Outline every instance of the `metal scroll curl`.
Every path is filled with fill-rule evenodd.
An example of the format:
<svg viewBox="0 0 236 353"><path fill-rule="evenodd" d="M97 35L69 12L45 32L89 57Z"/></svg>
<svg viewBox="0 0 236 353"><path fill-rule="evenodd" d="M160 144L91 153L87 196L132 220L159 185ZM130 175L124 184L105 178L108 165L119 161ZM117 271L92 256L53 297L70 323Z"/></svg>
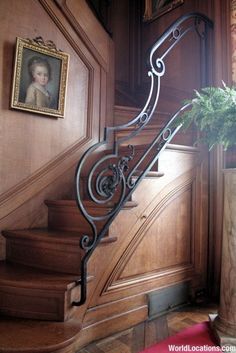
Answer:
<svg viewBox="0 0 236 353"><path fill-rule="evenodd" d="M98 228L100 229L104 222L113 216L121 206L126 193L126 174L129 169L129 164L135 155L135 151L133 145L128 145L127 150L127 154L123 156L119 156L114 153L107 154L101 158L98 159L91 168L87 178L86 187L87 185L87 192L86 199L91 201L97 205L105 205L106 207L102 208L103 214L98 215L96 214L92 214L86 207L81 199L77 200L80 210L89 223L91 228L91 235L83 235L81 239L81 248L87 252L91 250L98 240ZM85 153L78 167L76 175L76 192L81 192L81 172L85 164L90 155L90 151ZM98 143L95 148L101 147L104 143ZM100 222L100 228L95 224Z"/></svg>
<svg viewBox="0 0 236 353"><path fill-rule="evenodd" d="M157 132L157 136L147 146L145 152L141 155L137 152L131 142L134 137L142 132L146 125L150 122L159 100L161 79L166 71L165 60L175 46L190 32L196 32L201 42L201 48L207 48L207 30L212 26L212 22L205 16L199 13L191 13L181 17L168 28L153 45L148 56L148 75L150 79L150 90L145 104L140 113L126 124L105 128L104 139L93 146L85 153L78 164L75 177L76 193L76 200L79 208L90 226L91 231L81 237L81 247L85 252L81 265L81 279L77 281L81 288L81 295L79 301L74 301L73 305L78 306L85 303L87 294L87 262L101 239L106 233L110 225L124 204L130 197L132 193L146 174L158 159L161 153L177 132L181 126L174 123L181 112L188 107L187 105L178 110L161 130ZM99 214L92 212L88 205L88 201L102 210ZM86 189L82 181L86 179ZM83 173L84 169L88 174ZM205 61L202 65L207 65ZM118 135L122 131L121 137ZM204 60L206 61L206 54Z"/></svg>

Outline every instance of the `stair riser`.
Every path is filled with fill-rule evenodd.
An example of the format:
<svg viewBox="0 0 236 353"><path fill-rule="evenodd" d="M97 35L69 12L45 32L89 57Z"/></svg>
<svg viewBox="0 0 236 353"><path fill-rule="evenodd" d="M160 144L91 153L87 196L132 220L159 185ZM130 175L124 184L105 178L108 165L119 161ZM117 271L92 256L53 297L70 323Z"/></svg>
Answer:
<svg viewBox="0 0 236 353"><path fill-rule="evenodd" d="M79 287L75 287L71 290L64 292L52 290L29 289L14 287L0 287L0 313L13 317L41 320L58 321L65 321L72 316L73 308L71 304L72 298L76 297L79 298Z"/></svg>
<svg viewBox="0 0 236 353"><path fill-rule="evenodd" d="M85 234L90 236L92 233L92 229L90 225L79 210L75 201L71 200L69 201L47 201L46 203L48 207L48 226L50 230L57 231L70 231L77 232L81 236ZM97 205L91 202L86 201L84 206L89 214L96 217L101 217L107 215L112 210L112 206ZM138 205L133 201L131 206L129 201L124 207L124 209L128 209L131 207L135 207ZM98 224L98 228L103 226L104 222L102 221ZM109 235L109 229L106 234Z"/></svg>
<svg viewBox="0 0 236 353"><path fill-rule="evenodd" d="M79 246L64 244L58 244L45 242L41 241L25 240L20 240L12 238L8 238L7 241L7 247L6 245L7 253L7 259L12 262L26 265L38 268L56 271L63 273L80 274L80 260L83 255L83 253Z"/></svg>
<svg viewBox="0 0 236 353"><path fill-rule="evenodd" d="M78 232L81 236L85 234L91 234L92 230L90 225L79 211L76 205L73 207L66 205L62 207L54 207L49 205L48 214L48 228L51 230L67 231L71 231ZM106 210L102 209L95 209L96 213L91 211L93 215L99 216L103 215Z"/></svg>
<svg viewBox="0 0 236 353"><path fill-rule="evenodd" d="M64 321L64 311L65 293L46 292L38 289L32 290L27 289L23 288L13 288L7 287L5 288L0 288L0 312L8 315L9 316L17 317L34 319L47 320Z"/></svg>
<svg viewBox="0 0 236 353"><path fill-rule="evenodd" d="M82 235L85 234L90 234L91 232L91 228L82 215L78 212L73 212L73 210L70 211L66 210L66 211L50 208L49 207L48 222L48 228L52 230L76 231Z"/></svg>

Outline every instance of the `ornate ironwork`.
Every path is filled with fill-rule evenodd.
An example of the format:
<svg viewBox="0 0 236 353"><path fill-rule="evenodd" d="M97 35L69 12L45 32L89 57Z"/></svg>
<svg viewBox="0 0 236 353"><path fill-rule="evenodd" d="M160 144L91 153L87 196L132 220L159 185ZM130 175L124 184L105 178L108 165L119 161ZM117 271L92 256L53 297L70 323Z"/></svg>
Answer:
<svg viewBox="0 0 236 353"><path fill-rule="evenodd" d="M165 73L165 59L171 51L189 32L196 32L200 39L202 52L201 59L202 72L206 73L207 69L206 51L208 38L207 33L208 28L213 26L211 21L204 15L197 13L190 13L180 18L169 27L156 42L152 47L148 58L149 68L148 75L150 78L150 91L146 102L140 113L133 119L126 124L112 127L105 127L104 140L94 145L84 154L77 167L75 180L76 188L77 203L80 210L91 227L91 233L82 236L81 241L81 247L85 252L81 265L81 278L78 282L81 286L81 296L79 301L72 303L77 306L82 305L86 300L87 263L98 243L106 233L110 225L124 204L130 197L132 193L146 174L153 166L159 158L160 154L182 126L175 123L178 116L189 105L185 105L176 112L148 146L142 157L135 152L135 148L130 144L126 145L127 141L132 139L143 130L150 120L156 108L159 99L161 78ZM84 199L90 200L96 205L106 205L103 215L91 214L85 206ZM83 174L83 170L89 170L87 181L86 195L81 196ZM129 131L121 137L117 136L121 130Z"/></svg>

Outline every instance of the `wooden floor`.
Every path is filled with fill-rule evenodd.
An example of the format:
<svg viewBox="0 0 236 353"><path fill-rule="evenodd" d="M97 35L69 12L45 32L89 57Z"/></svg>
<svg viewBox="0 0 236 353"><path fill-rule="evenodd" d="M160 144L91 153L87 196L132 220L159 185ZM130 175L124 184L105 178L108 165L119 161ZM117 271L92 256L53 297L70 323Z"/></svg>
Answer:
<svg viewBox="0 0 236 353"><path fill-rule="evenodd" d="M188 307L169 313L169 314L150 321L145 322L125 331L90 344L79 351L78 353L137 353L146 348L182 330L195 324L208 320L209 313L217 313L217 305L210 304L212 305L201 305L192 307Z"/></svg>

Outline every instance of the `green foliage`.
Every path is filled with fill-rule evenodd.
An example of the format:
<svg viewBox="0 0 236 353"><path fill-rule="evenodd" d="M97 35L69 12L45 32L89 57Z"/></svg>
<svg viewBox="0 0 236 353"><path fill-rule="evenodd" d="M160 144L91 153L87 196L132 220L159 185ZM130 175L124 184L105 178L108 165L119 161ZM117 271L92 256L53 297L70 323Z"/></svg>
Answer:
<svg viewBox="0 0 236 353"><path fill-rule="evenodd" d="M195 90L195 97L191 100L185 101L184 104L190 104L190 110L186 110L181 116L178 121L186 130L193 122L202 132L198 142L207 143L210 149L216 144L222 144L225 149L235 144L236 144L236 89L227 87L224 83L223 88L217 87L208 87L204 88L199 92Z"/></svg>

